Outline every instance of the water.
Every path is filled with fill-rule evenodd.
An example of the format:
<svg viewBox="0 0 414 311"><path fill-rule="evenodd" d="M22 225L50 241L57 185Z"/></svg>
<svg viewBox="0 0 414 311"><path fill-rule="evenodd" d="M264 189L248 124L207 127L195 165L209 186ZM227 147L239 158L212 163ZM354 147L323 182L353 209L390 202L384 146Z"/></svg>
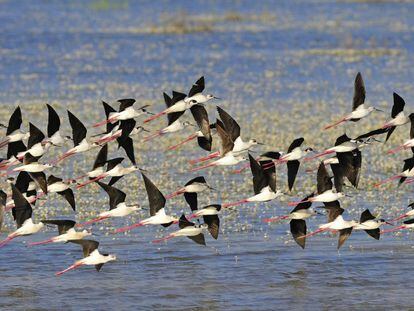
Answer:
<svg viewBox="0 0 414 311"><path fill-rule="evenodd" d="M225 1L90 1L0 1L0 40L0 119L5 123L14 106L21 104L24 116L43 128L46 111L42 104L49 102L58 109L69 135L65 109L72 109L88 126L103 118L100 99L111 101L124 97L134 97L144 104L152 103L154 112L162 109L162 91L173 89L185 91L201 75L206 75L207 89L223 99L218 104L235 116L241 125L243 137L259 137L274 149L285 149L293 138L303 134L308 145L321 149L330 146L344 128L322 133L320 128L349 110L352 96L352 82L357 71L361 71L366 81L368 102L389 111L392 103L392 92L396 91L404 97L410 111L413 95L414 4L410 2L378 1ZM306 250L302 250L293 242L288 232L288 224L264 225L263 218L287 213L290 209L286 203L313 191L314 175L305 173L303 166L294 192L277 202L241 207L222 214L219 240L207 239L207 247L201 247L184 238L177 238L159 246L149 242L176 229L140 228L126 235L112 235L113 229L146 217L145 211L129 218L111 221L93 227L94 238L100 242L103 251L117 254L118 261L105 265L100 274L86 267L57 278L54 273L68 266L82 255L77 245L50 245L28 248L25 243L45 239L57 233L51 229L32 237L20 238L0 251L2 283L0 305L5 310L57 310L118 309L179 310L324 309L407 309L412 307L410 276L406 273L414 258L410 233L385 236L376 242L363 232L355 232L338 253L335 238L325 235L308 238ZM363 175L359 191L347 189L352 198L343 199L347 219L356 219L366 207L389 219L400 214L411 198L410 187L385 186L384 191L371 188L374 182L398 172L409 152L387 157L383 153L408 138L408 127L398 129L388 145L376 145L364 150ZM185 137L179 134L152 144L136 143L137 158L164 193L169 193L191 178L186 159L204 155L200 150L188 146L177 152L164 153L165 147ZM75 216L63 200L54 195L34 211L35 219L60 217L86 220L107 208L107 197L93 185L76 194L78 211ZM217 192L200 195L201 204L232 201L252 192L250 174L232 175L230 169L216 169L203 173ZM117 185L128 193L128 202L137 201L145 207L147 202L140 176L134 175L123 179ZM63 168L54 170L54 174L65 177L78 176L94 162L92 153L69 161ZM363 121L346 127L347 133L354 135L379 126L388 116L378 113ZM168 210L177 215L188 209L180 196L168 203ZM307 224L312 231L326 218L318 216ZM285 188L285 168L278 171L280 188ZM8 218L3 237L14 227ZM152 124L151 129L162 127L164 120ZM54 158L58 153L53 153L44 160ZM111 156L118 154L113 146Z"/></svg>

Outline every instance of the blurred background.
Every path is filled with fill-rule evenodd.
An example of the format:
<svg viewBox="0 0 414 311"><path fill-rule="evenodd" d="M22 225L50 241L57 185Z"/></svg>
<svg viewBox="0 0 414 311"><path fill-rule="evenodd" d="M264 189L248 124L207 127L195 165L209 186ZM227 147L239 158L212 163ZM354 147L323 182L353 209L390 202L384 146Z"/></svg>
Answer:
<svg viewBox="0 0 414 311"><path fill-rule="evenodd" d="M21 105L26 128L29 119L45 130L46 103L52 104L63 117L65 130L70 134L65 109L71 109L88 126L104 118L101 100L112 102L122 97L134 97L141 104L151 104L151 111L158 112L164 108L162 92L174 89L185 93L200 76L205 75L207 91L224 99L209 106L210 119L214 120L214 104L220 105L240 122L243 137L253 137L265 142L268 149L285 150L294 138L304 136L307 144L318 150L331 146L336 138L345 131L351 136L376 128L388 118L394 90L406 100L406 110L411 112L414 93L414 1L371 0L189 1L140 1L124 0L58 1L0 0L0 121L5 124L14 106ZM4 285L0 292L0 305L5 309L40 310L125 309L218 310L276 309L290 306L299 309L357 309L406 308L412 304L410 283L404 271L412 262L411 234L405 233L376 242L361 233L353 235L339 255L336 249L336 239L316 236L304 251L293 243L286 224L268 226L262 223L261 218L284 214L290 210L285 203L314 189L315 176L302 170L295 191L281 202L245 207L222 216L222 235L218 241L208 240L209 247L202 249L184 238L155 247L147 242L168 232L160 228L143 228L126 236L115 237L106 233L106 227L96 227L96 237L107 251L118 253L119 262L105 266L102 272L78 271L59 279L53 273L70 264L81 254L75 246L49 246L26 250L21 241L0 252L0 272ZM398 171L402 165L403 155L391 156L385 161L384 152L408 138L408 126L397 130L389 144L375 146L365 153L361 193L350 189L352 197L343 204L349 209L346 217L356 219L366 207L390 217L399 213L412 197L407 190L390 185L384 193L372 188L373 183ZM192 144L175 153L163 152L166 147L185 138L186 134L177 134L150 144L136 143L136 156L165 194L190 179L187 160L204 154ZM213 186L221 191L201 198L204 204L232 200L252 191L250 171L240 176L230 175L231 169L203 172ZM351 110L354 78L359 70L363 75L367 91L367 103L385 110L357 123L325 132L321 128ZM107 207L107 197L93 186L78 195L79 219L86 219ZM45 207L35 212L37 217L75 217L63 201L54 196ZM132 199L146 204L146 196L139 175L117 183ZM71 177L92 166L93 153L69 162L57 175ZM170 207L175 215L188 210L181 197L172 201ZM286 188L285 167L280 172L280 188ZM163 127L163 118L151 125L151 131ZM125 224L125 220L105 224L111 228ZM132 222L146 216L145 212L127 221ZM324 220L319 219L309 226L314 228ZM14 227L10 220L6 231Z"/></svg>

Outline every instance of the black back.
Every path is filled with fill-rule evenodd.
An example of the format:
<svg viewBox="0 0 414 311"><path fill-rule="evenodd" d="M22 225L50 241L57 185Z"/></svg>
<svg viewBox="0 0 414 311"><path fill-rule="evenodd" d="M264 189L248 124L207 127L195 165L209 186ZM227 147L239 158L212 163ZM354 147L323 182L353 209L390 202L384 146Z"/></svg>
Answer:
<svg viewBox="0 0 414 311"><path fill-rule="evenodd" d="M345 134L344 134L340 136L336 139L335 146L336 146L340 145L346 142L351 140L351 138L350 138Z"/></svg>

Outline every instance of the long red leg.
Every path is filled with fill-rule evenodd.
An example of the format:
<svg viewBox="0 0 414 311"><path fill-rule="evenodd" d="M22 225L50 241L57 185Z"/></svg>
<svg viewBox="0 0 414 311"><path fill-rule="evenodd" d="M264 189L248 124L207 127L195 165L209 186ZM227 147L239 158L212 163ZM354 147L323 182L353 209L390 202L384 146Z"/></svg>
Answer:
<svg viewBox="0 0 414 311"><path fill-rule="evenodd" d="M208 164L194 168L190 170L190 172L194 172L197 171L211 167L215 166L217 164L213 163L210 163Z"/></svg>
<svg viewBox="0 0 414 311"><path fill-rule="evenodd" d="M56 273L54 274L57 276L59 276L67 272L75 269L83 265L84 264L74 264L69 267L63 270Z"/></svg>
<svg viewBox="0 0 414 311"><path fill-rule="evenodd" d="M395 218L390 221L391 222L397 221L407 217L409 216L406 214L404 214Z"/></svg>
<svg viewBox="0 0 414 311"><path fill-rule="evenodd" d="M160 242L168 240L174 237L174 235L168 235L168 236L158 239L152 241L152 243L160 243Z"/></svg>
<svg viewBox="0 0 414 311"><path fill-rule="evenodd" d="M0 242L0 248L4 246L10 242L12 240L18 236L19 235L13 234L11 236L10 234L7 238Z"/></svg>
<svg viewBox="0 0 414 311"><path fill-rule="evenodd" d="M323 152L315 155L311 157L305 158L304 159L305 162L321 157L326 155L334 153L336 151L331 150L327 150Z"/></svg>
<svg viewBox="0 0 414 311"><path fill-rule="evenodd" d="M299 237L300 238L305 238L313 236L317 234L328 230L329 229L323 229L321 228L317 230L306 235Z"/></svg>
<svg viewBox="0 0 414 311"><path fill-rule="evenodd" d="M324 127L324 130L326 130L336 126L348 120L347 119L345 116L344 118L343 118L340 120L330 125Z"/></svg>
<svg viewBox="0 0 414 311"><path fill-rule="evenodd" d="M169 147L168 148L167 150L174 150L188 142L196 138L197 136L197 134L194 134L190 136L184 140L177 144Z"/></svg>
<svg viewBox="0 0 414 311"><path fill-rule="evenodd" d="M184 193L186 191L183 189L179 189L179 190L174 192L170 194L165 197L166 199L170 199L175 197L179 195Z"/></svg>
<svg viewBox="0 0 414 311"><path fill-rule="evenodd" d="M393 154L399 152L401 150L405 149L405 146L403 145L401 146L400 146L396 148L392 149L387 152L387 154Z"/></svg>
<svg viewBox="0 0 414 311"><path fill-rule="evenodd" d="M78 224L75 226L80 227L81 227L95 223L110 218L110 216L100 216L102 217L98 217L94 219L87 221L83 223Z"/></svg>
<svg viewBox="0 0 414 311"><path fill-rule="evenodd" d="M144 119L144 123L147 123L162 116L166 114L166 112L164 111L162 112L161 112L150 117L145 120Z"/></svg>
<svg viewBox="0 0 414 311"><path fill-rule="evenodd" d="M374 185L375 189L376 188L384 184L399 178L401 177L400 175L397 175L393 176L382 181Z"/></svg>
<svg viewBox="0 0 414 311"><path fill-rule="evenodd" d="M132 225L124 227L123 227L116 229L114 233L120 233L132 230L133 229L141 226L145 226L144 225L143 223L137 223Z"/></svg>
<svg viewBox="0 0 414 311"><path fill-rule="evenodd" d="M10 139L7 139L1 142L0 143L0 148L2 148L8 145Z"/></svg>
<svg viewBox="0 0 414 311"><path fill-rule="evenodd" d="M54 239L52 238L50 239L38 242L29 243L28 246L32 247L30 246L42 245L52 243L54 242Z"/></svg>
<svg viewBox="0 0 414 311"><path fill-rule="evenodd" d="M263 219L263 222L267 223L276 222L282 220L288 219L289 217L289 215L285 215L283 216L268 218Z"/></svg>
<svg viewBox="0 0 414 311"><path fill-rule="evenodd" d="M405 225L402 225L394 228L383 230L380 232L380 234L392 232L403 229L407 228L406 227Z"/></svg>
<svg viewBox="0 0 414 311"><path fill-rule="evenodd" d="M249 202L247 199L244 199L242 200L230 203L224 204L223 203L222 207L225 208L241 205L241 204Z"/></svg>
<svg viewBox="0 0 414 311"><path fill-rule="evenodd" d="M105 173L100 175L95 178L91 179L88 180L83 183L77 185L76 188L79 189L87 185L100 180L106 177L108 175L106 174Z"/></svg>
<svg viewBox="0 0 414 311"><path fill-rule="evenodd" d="M117 120L117 118L115 117L111 117L113 118L110 118L106 120L99 122L93 125L93 127L98 127L104 125L108 123L112 123L112 122Z"/></svg>
<svg viewBox="0 0 414 311"><path fill-rule="evenodd" d="M160 130L155 133L151 135L144 138L145 143L146 142L151 140L162 135L163 135L163 134L162 130Z"/></svg>
<svg viewBox="0 0 414 311"><path fill-rule="evenodd" d="M220 152L218 151L216 152L214 152L209 155L208 156L193 160L188 161L190 162L188 163L193 164L204 162L209 160L220 156Z"/></svg>
<svg viewBox="0 0 414 311"><path fill-rule="evenodd" d="M298 201L290 202L289 201L288 206L295 206L301 203L309 202L309 200L305 200L303 201Z"/></svg>

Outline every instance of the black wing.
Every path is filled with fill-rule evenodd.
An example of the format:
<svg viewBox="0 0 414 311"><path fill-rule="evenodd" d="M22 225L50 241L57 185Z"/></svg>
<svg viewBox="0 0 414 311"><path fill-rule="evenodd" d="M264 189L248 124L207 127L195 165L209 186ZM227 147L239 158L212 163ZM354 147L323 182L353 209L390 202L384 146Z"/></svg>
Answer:
<svg viewBox="0 0 414 311"><path fill-rule="evenodd" d="M116 110L107 103L103 101L102 102L104 108L105 114L107 121L110 117L110 114L116 112ZM106 133L109 133L114 129L118 122L113 123L109 122L106 125Z"/></svg>
<svg viewBox="0 0 414 311"><path fill-rule="evenodd" d="M141 173L143 177L146 190L148 197L150 209L150 215L153 216L162 208L165 206L166 200L162 193L160 191L151 181L148 177L146 177L141 171Z"/></svg>
<svg viewBox="0 0 414 311"><path fill-rule="evenodd" d="M193 193L185 192L184 195L184 197L191 210L194 211L198 209L197 193Z"/></svg>
<svg viewBox="0 0 414 311"><path fill-rule="evenodd" d="M194 236L188 236L188 238L192 240L196 243L202 245L206 246L204 234L202 233L199 234Z"/></svg>
<svg viewBox="0 0 414 311"><path fill-rule="evenodd" d="M97 183L103 188L108 195L109 196L109 200L110 210L114 209L116 208L118 204L125 202L126 196L126 194L120 190L116 188L103 183L98 181Z"/></svg>
<svg viewBox="0 0 414 311"><path fill-rule="evenodd" d="M69 188L63 191L57 193L63 196L70 205L74 212L75 210L76 212L76 206L74 194L72 189Z"/></svg>
<svg viewBox="0 0 414 311"><path fill-rule="evenodd" d="M216 239L218 238L219 233L220 221L218 215L207 215L203 216L203 218L204 222L208 225L208 230L213 238Z"/></svg>
<svg viewBox="0 0 414 311"><path fill-rule="evenodd" d="M288 153L290 153L294 149L301 146L303 144L304 140L304 138L302 137L295 139L291 144L288 149Z"/></svg>
<svg viewBox="0 0 414 311"><path fill-rule="evenodd" d="M186 186L196 183L201 183L206 184L206 181L204 177L203 176L199 176L197 177L196 177L187 182L185 185Z"/></svg>
<svg viewBox="0 0 414 311"><path fill-rule="evenodd" d="M126 108L130 107L134 104L136 100L132 98L127 98L125 99L121 99L117 101L120 103L119 110L120 112L125 110Z"/></svg>
<svg viewBox="0 0 414 311"><path fill-rule="evenodd" d="M177 102L185 99L187 95L184 93L178 92L176 91L172 91L172 96L173 96L171 101L171 105L177 103Z"/></svg>
<svg viewBox="0 0 414 311"><path fill-rule="evenodd" d="M48 104L46 104L48 111L48 117L47 134L49 138L53 136L55 133L59 131L61 123L60 122L60 118L59 116L53 107Z"/></svg>
<svg viewBox="0 0 414 311"><path fill-rule="evenodd" d="M83 250L83 253L84 257L88 257L92 252L98 248L99 244L99 242L92 240L82 239L78 239L80 240L70 240L69 242L81 245Z"/></svg>
<svg viewBox="0 0 414 311"><path fill-rule="evenodd" d="M18 106L14 111L10 118L9 119L8 127L7 128L6 135L9 135L20 128L22 123L22 116L20 107Z"/></svg>
<svg viewBox="0 0 414 311"><path fill-rule="evenodd" d="M17 158L17 154L21 152L26 151L27 149L25 145L22 141L15 141L17 142L12 142L8 143L7 158L7 159L11 159L13 156Z"/></svg>
<svg viewBox="0 0 414 311"><path fill-rule="evenodd" d="M394 103L392 108L391 117L394 118L401 112L404 110L405 102L403 98L396 93L394 91L393 95L393 99Z"/></svg>
<svg viewBox="0 0 414 311"><path fill-rule="evenodd" d="M217 110L219 114L220 118L224 125L225 130L228 132L233 142L239 137L240 137L240 127L238 124L228 113L218 106L217 105Z"/></svg>
<svg viewBox="0 0 414 311"><path fill-rule="evenodd" d="M366 209L365 211L361 213L360 219L360 223L362 223L366 221L375 219L375 218L371 213L369 210L370 209Z"/></svg>
<svg viewBox="0 0 414 311"><path fill-rule="evenodd" d="M29 123L29 131L30 135L28 141L28 146L26 147L30 148L34 146L36 144L40 143L45 139L45 135L43 134L41 130L31 123Z"/></svg>
<svg viewBox="0 0 414 311"><path fill-rule="evenodd" d="M32 217L32 208L30 204L25 198L15 185L12 184L12 198L14 202L15 207L12 209L12 213L13 217L16 222L17 226L17 228L20 228L26 220Z"/></svg>
<svg viewBox="0 0 414 311"><path fill-rule="evenodd" d="M190 110L193 116L193 117L197 124L200 130L203 135L207 140L211 140L211 132L208 114L204 106L198 104L191 107Z"/></svg>
<svg viewBox="0 0 414 311"><path fill-rule="evenodd" d="M35 172L33 173L29 173L30 176L40 188L46 195L48 193L47 186L47 181L46 176L44 172Z"/></svg>
<svg viewBox="0 0 414 311"><path fill-rule="evenodd" d="M249 158L251 171L253 176L253 185L254 193L256 194L260 193L261 190L267 186L268 186L268 181L265 174L264 173L262 168L258 162L252 157L250 153L249 154Z"/></svg>
<svg viewBox="0 0 414 311"><path fill-rule="evenodd" d="M203 135L203 137L197 137L197 140L199 147L207 151L211 151L212 147L212 136L210 136L210 139L206 139Z"/></svg>
<svg viewBox="0 0 414 311"><path fill-rule="evenodd" d="M203 75L202 77L200 77L192 87L189 92L188 97L191 97L199 93L203 92L203 91L205 87L205 83Z"/></svg>
<svg viewBox="0 0 414 311"><path fill-rule="evenodd" d="M76 222L72 220L42 220L41 222L45 224L50 224L55 225L58 227L58 231L59 235L61 235L65 233L76 225Z"/></svg>
<svg viewBox="0 0 414 311"><path fill-rule="evenodd" d="M306 221L301 219L295 220L297 219L292 219L290 222L290 229L292 236L297 244L303 249L305 248L306 238L303 237L306 235L307 231Z"/></svg>
<svg viewBox="0 0 414 311"><path fill-rule="evenodd" d="M224 128L224 127L223 123L219 120L217 118L216 125L217 133L220 139L221 146L220 147L220 154L223 156L227 153L233 150L234 144L234 143L229 134Z"/></svg>
<svg viewBox="0 0 414 311"><path fill-rule="evenodd" d="M410 139L413 139L414 137L414 113L412 113L409 115L410 123Z"/></svg>
<svg viewBox="0 0 414 311"><path fill-rule="evenodd" d="M356 138L356 140L360 140L365 138L369 138L369 137L383 134L388 132L389 130L389 128L382 128L374 130L361 135Z"/></svg>
<svg viewBox="0 0 414 311"><path fill-rule="evenodd" d="M28 172L23 171L19 173L16 179L15 185L18 190L22 193L25 193L28 189L29 183L34 180L30 177L30 176Z"/></svg>
<svg viewBox="0 0 414 311"><path fill-rule="evenodd" d="M387 135L385 141L386 143L388 140L389 139L396 128L396 126L391 126L393 127L389 127L387 133Z"/></svg>
<svg viewBox="0 0 414 311"><path fill-rule="evenodd" d="M324 207L327 211L328 215L327 213L328 222L332 222L333 221L339 216L343 214L344 210L344 209L340 207L340 205L339 201L335 201L331 202L324 202Z"/></svg>
<svg viewBox="0 0 414 311"><path fill-rule="evenodd" d="M342 192L344 181L344 176L342 168L340 164L338 163L332 163L334 164L330 164L332 172L333 172L334 180L334 184L336 191L341 192Z"/></svg>
<svg viewBox="0 0 414 311"><path fill-rule="evenodd" d="M345 134L344 134L340 136L336 139L335 143L335 147L336 146L340 145L346 142L351 140L351 138L350 138Z"/></svg>
<svg viewBox="0 0 414 311"><path fill-rule="evenodd" d="M378 228L376 229L368 230L364 230L366 233L375 239L378 240L380 239L380 229Z"/></svg>
<svg viewBox="0 0 414 311"><path fill-rule="evenodd" d="M318 194L320 194L328 190L331 190L333 186L331 179L329 176L327 171L323 162L321 162L318 169L317 176L317 188Z"/></svg>
<svg viewBox="0 0 414 311"><path fill-rule="evenodd" d="M338 162L341 167L342 174L347 177L350 183L357 189L358 187L360 176L362 161L362 153L358 149L351 152L341 153L337 153Z"/></svg>
<svg viewBox="0 0 414 311"><path fill-rule="evenodd" d="M265 175L266 175L267 183L271 189L275 192L277 191L277 184L276 171L276 167L273 162L269 160L264 160L266 161L260 161L259 163L263 170ZM274 164L269 168L268 166L271 164ZM265 165L267 168L268 169L263 169L264 167Z"/></svg>
<svg viewBox="0 0 414 311"><path fill-rule="evenodd" d="M363 105L365 100L366 94L364 82L362 76L360 72L359 71L355 79L354 86L353 106L353 110L357 109L360 105Z"/></svg>
<svg viewBox="0 0 414 311"><path fill-rule="evenodd" d="M75 146L79 145L82 141L82 140L86 138L87 132L87 130L83 123L73 114L68 110L67 112L68 114L70 125L72 129L72 135L73 141Z"/></svg>
<svg viewBox="0 0 414 311"><path fill-rule="evenodd" d="M97 155L97 156L93 165L93 170L95 170L97 168L102 167L106 164L107 160L108 148L108 144L105 144L100 150Z"/></svg>
<svg viewBox="0 0 414 311"><path fill-rule="evenodd" d="M191 226L195 226L195 224L191 222L186 218L184 214L183 213L179 220L179 223L178 224L180 229L181 229Z"/></svg>
<svg viewBox="0 0 414 311"><path fill-rule="evenodd" d="M294 161L289 161L287 162L288 178L288 185L290 192L292 189L294 184L298 171L300 164L301 163L297 160L292 160Z"/></svg>
<svg viewBox="0 0 414 311"><path fill-rule="evenodd" d="M120 141L118 141L119 145L119 146L123 148L128 158L134 166L136 164L133 141L131 137L126 137L126 138Z"/></svg>
<svg viewBox="0 0 414 311"><path fill-rule="evenodd" d="M339 235L338 244L337 248L339 249L345 242L349 237L351 234L353 229L352 227L344 229L340 230L339 231Z"/></svg>
<svg viewBox="0 0 414 311"><path fill-rule="evenodd" d="M115 158L107 161L107 171L110 171L111 170L118 165L121 164L124 159L125 158L119 157L117 158Z"/></svg>
<svg viewBox="0 0 414 311"><path fill-rule="evenodd" d="M305 202L300 203L295 206L295 208L289 213L293 213L299 210L307 209L311 207L312 204L313 203L306 200L314 196L314 193L311 194L305 197L302 201L307 201Z"/></svg>

